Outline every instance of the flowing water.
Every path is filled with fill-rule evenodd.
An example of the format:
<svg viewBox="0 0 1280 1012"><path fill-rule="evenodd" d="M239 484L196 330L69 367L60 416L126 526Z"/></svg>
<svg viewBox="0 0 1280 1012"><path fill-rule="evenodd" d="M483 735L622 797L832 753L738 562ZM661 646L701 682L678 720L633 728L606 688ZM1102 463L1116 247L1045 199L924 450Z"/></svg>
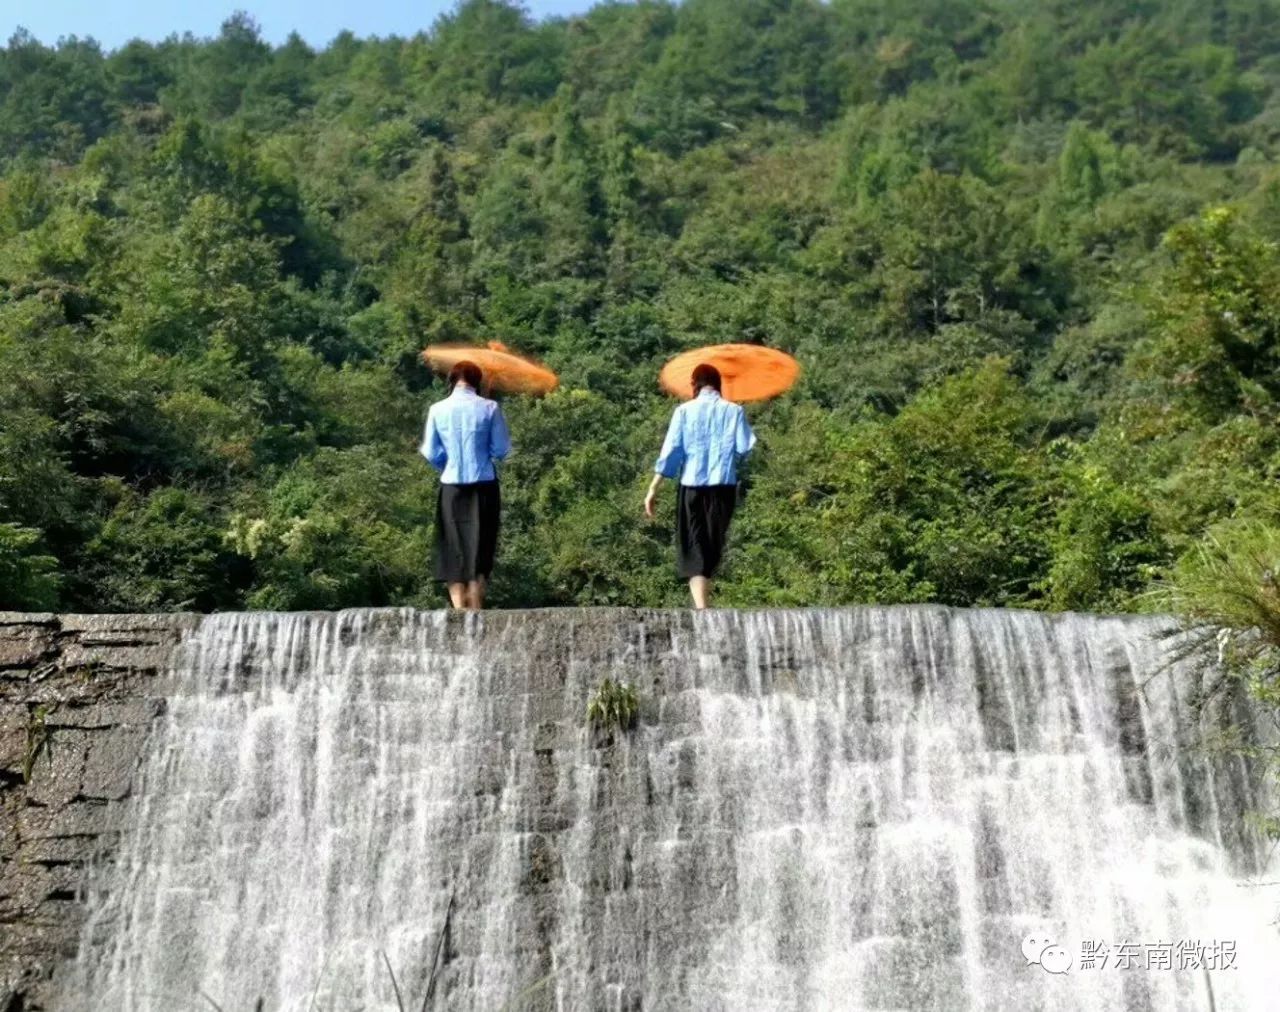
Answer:
<svg viewBox="0 0 1280 1012"><path fill-rule="evenodd" d="M1249 723L1243 704L1221 701L1215 721L1196 721L1185 699L1203 677L1190 662L1173 663L1158 620L909 607L761 612L554 611L466 616L406 611L211 616L185 644L134 795L132 824L113 865L98 870L81 952L64 977L65 1008L101 1010L298 1010L397 1010L444 1009L676 1010L1226 1010L1275 1008L1280 989L1277 870L1241 813L1267 807L1255 771L1193 747L1213 722ZM638 725L628 735L591 732L582 719L588 697L604 676L632 682L642 698ZM1109 947L1106 965L1081 966L1086 941Z"/></svg>

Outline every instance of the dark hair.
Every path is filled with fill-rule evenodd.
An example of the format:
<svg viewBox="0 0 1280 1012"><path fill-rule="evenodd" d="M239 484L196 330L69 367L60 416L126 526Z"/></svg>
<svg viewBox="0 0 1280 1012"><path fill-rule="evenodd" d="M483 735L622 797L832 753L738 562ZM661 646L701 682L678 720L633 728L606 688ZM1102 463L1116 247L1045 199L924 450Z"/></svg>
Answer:
<svg viewBox="0 0 1280 1012"><path fill-rule="evenodd" d="M482 370L473 362L464 360L458 362L450 369L447 380L448 388L452 391L460 379L473 389L479 391L483 378Z"/></svg>
<svg viewBox="0 0 1280 1012"><path fill-rule="evenodd" d="M721 390L721 376L719 370L710 364L702 363L695 367L692 374L692 384L695 394L705 387L710 387L719 393Z"/></svg>

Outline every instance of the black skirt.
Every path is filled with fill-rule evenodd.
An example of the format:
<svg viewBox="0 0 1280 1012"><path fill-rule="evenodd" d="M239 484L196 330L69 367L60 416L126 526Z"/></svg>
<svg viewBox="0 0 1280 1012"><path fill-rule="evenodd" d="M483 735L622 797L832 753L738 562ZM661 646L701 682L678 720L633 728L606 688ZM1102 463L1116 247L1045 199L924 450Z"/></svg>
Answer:
<svg viewBox="0 0 1280 1012"><path fill-rule="evenodd" d="M465 583L491 574L495 558L500 518L500 501L499 482L493 480L468 484L439 484L436 530L436 579L448 583Z"/></svg>
<svg viewBox="0 0 1280 1012"><path fill-rule="evenodd" d="M679 488L677 506L677 570L681 579L689 579L696 576L711 577L720 565L736 503L737 485L688 486L681 484Z"/></svg>

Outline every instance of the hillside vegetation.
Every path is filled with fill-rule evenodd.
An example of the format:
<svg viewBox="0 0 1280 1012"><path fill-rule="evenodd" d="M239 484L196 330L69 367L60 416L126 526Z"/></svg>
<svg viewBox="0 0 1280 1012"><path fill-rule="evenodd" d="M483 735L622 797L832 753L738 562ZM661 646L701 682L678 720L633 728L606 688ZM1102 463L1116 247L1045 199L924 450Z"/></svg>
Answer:
<svg viewBox="0 0 1280 1012"><path fill-rule="evenodd" d="M0 607L94 610L297 608L443 603L428 566L436 480L416 451L425 409L442 389L416 357L426 342L497 339L542 358L563 377L554 396L505 402L517 450L504 471L504 533L492 604L683 604L671 557L671 491L655 524L639 508L671 405L656 389L658 366L677 350L712 341L764 342L796 354L806 372L792 395L749 410L760 439L719 602L785 605L923 601L1061 609L1133 610L1167 573L1193 573L1206 548L1277 524L1280 480L1280 4L1271 0L697 0L599 5L581 18L536 23L510 3L472 0L411 39L338 37L318 52L295 37L274 48L239 14L214 38L131 43L111 53L75 37L48 48L20 31L0 53Z"/></svg>

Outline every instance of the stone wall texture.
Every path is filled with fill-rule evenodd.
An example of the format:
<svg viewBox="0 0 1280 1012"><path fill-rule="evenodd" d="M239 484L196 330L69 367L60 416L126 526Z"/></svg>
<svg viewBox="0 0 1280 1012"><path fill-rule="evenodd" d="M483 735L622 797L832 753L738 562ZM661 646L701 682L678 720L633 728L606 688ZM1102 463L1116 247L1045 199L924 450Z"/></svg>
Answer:
<svg viewBox="0 0 1280 1012"><path fill-rule="evenodd" d="M218 1004L228 1012L291 1007L309 989L317 1009L391 1008L379 950L415 1010L436 987L436 1009L762 1009L862 1007L1044 1009L1064 1007L1058 978L1026 972L1017 947L1048 900L1046 866L1063 882L1093 881L1099 859L1120 870L1145 853L1161 878L1117 874L1108 888L1131 936L1155 938L1206 896L1229 905L1272 848L1244 828L1243 811L1272 809L1255 770L1195 748L1185 694L1210 674L1191 658L1169 669L1166 620L913 607L708 612L581 609L471 614L375 609L332 613L92 616L0 613L0 1012L100 1012L128 1007L173 1012ZM1160 1010L1185 1005L1175 976L1127 976L1121 1003L1101 975L1081 975L1069 1007ZM634 684L641 702L631 734L587 728L586 706L606 676ZM1273 1008L1270 978L1244 972L1222 980L1218 1009ZM141 833L121 847L135 798L171 800L163 843ZM321 945L306 931L270 932L298 910L331 911L343 944ZM110 894L88 932L84 898L93 869L128 860L129 886L93 877ZM1215 717L1253 741L1254 720L1243 699L1223 692ZM1273 962L1272 909L1238 919ZM156 898L174 880L205 905L162 905ZM248 924L231 884L257 884L254 923ZM201 850L215 817L242 829ZM962 954L977 952L1000 973L977 979ZM956 858L954 839L975 841L973 860ZM941 811L969 836L938 832ZM252 757L228 778L224 756Z"/></svg>
<svg viewBox="0 0 1280 1012"><path fill-rule="evenodd" d="M50 1008L47 983L58 962L75 954L83 917L81 891L90 862L110 859L151 720L165 709L162 675L183 632L200 621L195 615L69 615L0 612L0 1012L34 1012Z"/></svg>

